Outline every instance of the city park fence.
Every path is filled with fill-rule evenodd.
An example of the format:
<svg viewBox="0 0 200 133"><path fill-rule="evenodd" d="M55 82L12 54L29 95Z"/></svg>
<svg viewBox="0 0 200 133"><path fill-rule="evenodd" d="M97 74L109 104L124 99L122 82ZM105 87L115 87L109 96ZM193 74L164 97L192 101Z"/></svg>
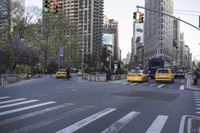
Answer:
<svg viewBox="0 0 200 133"><path fill-rule="evenodd" d="M100 74L102 73L82 73L82 79L84 80L93 81L102 82L106 82L110 80L112 81L113 80L122 80L126 79L127 75L128 74L123 74L109 75L104 73Z"/></svg>
<svg viewBox="0 0 200 133"><path fill-rule="evenodd" d="M33 78L40 78L44 76L44 74L33 74L35 75L27 74L1 74L0 77L0 81L1 79L0 83L0 87L2 88L6 86L7 84L19 82L23 80L27 80Z"/></svg>

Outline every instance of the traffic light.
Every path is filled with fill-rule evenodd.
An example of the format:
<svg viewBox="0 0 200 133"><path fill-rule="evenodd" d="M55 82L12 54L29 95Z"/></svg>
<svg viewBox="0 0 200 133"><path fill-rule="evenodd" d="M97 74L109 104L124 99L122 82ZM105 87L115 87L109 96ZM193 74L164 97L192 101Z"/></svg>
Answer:
<svg viewBox="0 0 200 133"><path fill-rule="evenodd" d="M45 0L44 5L44 12L47 13L49 12L49 8L48 7L49 1L47 0Z"/></svg>
<svg viewBox="0 0 200 133"><path fill-rule="evenodd" d="M60 2L54 2L53 4L54 12L52 13L57 14L59 12L59 8Z"/></svg>
<svg viewBox="0 0 200 133"><path fill-rule="evenodd" d="M144 21L144 13L141 13L140 11L139 18L139 23L143 23Z"/></svg>

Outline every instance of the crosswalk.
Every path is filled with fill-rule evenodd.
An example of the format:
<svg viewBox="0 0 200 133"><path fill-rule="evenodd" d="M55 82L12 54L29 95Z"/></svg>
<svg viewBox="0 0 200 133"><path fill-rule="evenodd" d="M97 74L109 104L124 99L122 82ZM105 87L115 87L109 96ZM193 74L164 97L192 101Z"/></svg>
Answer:
<svg viewBox="0 0 200 133"><path fill-rule="evenodd" d="M67 124L63 123L62 128L56 129L55 130L56 133L70 133L78 131L85 127L86 127L90 124L92 124L96 121L102 119L106 121L107 117L105 116L113 115L115 112L121 110L116 108L111 107L107 107L100 109L90 105L81 106L77 106L73 103L64 103L56 105L58 103L55 101L47 101L43 102L37 99L21 98L11 99L13 98L9 96L0 97L0 130L5 126L7 128L3 130L9 129L9 125L14 123L20 125L14 127L17 128L11 131L7 131L12 133L20 133L33 132L39 128L45 128L50 125L58 122L71 116L75 116L80 113L83 114L89 110L95 111L88 115L88 113L82 118L76 122L71 124ZM115 133L122 132L126 125L135 121L137 121L139 116L143 116L144 112L134 110L130 110L129 112L122 113L122 115L118 116L115 115L116 118L118 118L101 130L101 133ZM146 133L161 133L166 125L170 123L169 118L171 117L163 114L158 114L158 116L154 117L147 126L143 126L148 128L146 129ZM41 119L40 122L28 124L22 122L29 118L34 118L34 117L43 115L51 112L55 112L62 109L65 109L65 111L61 113L50 117L45 119ZM142 125L138 125L138 128L143 128ZM11 117L5 117L9 115L12 114ZM146 120L150 118L142 118ZM178 129L180 127L177 127L177 131ZM90 132L95 132L94 130Z"/></svg>
<svg viewBox="0 0 200 133"><path fill-rule="evenodd" d="M143 82L127 82L127 80L121 80L115 81L111 81L111 83L125 85L134 86L141 87L145 87L143 86L147 87L160 88L173 88L177 85L176 83L180 83L179 84L179 88L177 89L184 90L186 88L185 85L185 79L176 79L175 83L174 84L166 83L155 83L157 82L150 80L152 81L141 83Z"/></svg>

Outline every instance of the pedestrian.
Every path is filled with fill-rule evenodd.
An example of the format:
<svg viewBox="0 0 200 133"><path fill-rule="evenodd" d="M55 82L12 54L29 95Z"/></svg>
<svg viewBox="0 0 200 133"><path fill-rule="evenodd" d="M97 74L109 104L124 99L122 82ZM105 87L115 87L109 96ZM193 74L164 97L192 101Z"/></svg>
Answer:
<svg viewBox="0 0 200 133"><path fill-rule="evenodd" d="M66 77L68 81L70 78L70 69L69 66L66 70Z"/></svg>

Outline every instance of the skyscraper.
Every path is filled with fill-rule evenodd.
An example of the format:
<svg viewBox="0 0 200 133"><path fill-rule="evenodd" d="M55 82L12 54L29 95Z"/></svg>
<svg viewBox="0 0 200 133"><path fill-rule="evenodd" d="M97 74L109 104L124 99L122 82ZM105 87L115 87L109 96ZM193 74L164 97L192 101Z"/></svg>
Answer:
<svg viewBox="0 0 200 133"><path fill-rule="evenodd" d="M12 18L16 17L16 13L17 14L19 15L17 16L24 17L25 11L24 13L25 7L25 0L1 0L0 3L0 44L5 44L8 39L9 33L14 25L15 24L11 21L12 19ZM19 14L19 10L22 11L23 15Z"/></svg>
<svg viewBox="0 0 200 133"><path fill-rule="evenodd" d="M174 50L173 48L174 52L174 57L175 65L177 66L178 65L179 67L180 63L180 21L179 21L175 19L174 21L173 19L173 44Z"/></svg>
<svg viewBox="0 0 200 133"><path fill-rule="evenodd" d="M147 64L148 59L152 58L153 57L160 57L171 64L172 64L173 58L174 57L173 50L173 19L167 16L160 13L156 13L148 10L145 10L145 15L144 34L144 56L146 64ZM173 15L173 0L145 0L145 7L151 9L158 11L163 12L170 15Z"/></svg>
<svg viewBox="0 0 200 133"><path fill-rule="evenodd" d="M114 53L113 57L114 61L119 61L119 50L118 35L118 22L113 19L110 19L106 16L104 16L104 33L112 34L114 37Z"/></svg>
<svg viewBox="0 0 200 133"><path fill-rule="evenodd" d="M57 0L57 1L62 3L62 5L59 10L63 13L66 14L66 17L78 26L78 34L82 39L80 42L80 51L82 51L81 55L85 57L81 59L87 60L85 59L89 58L88 60L93 57L94 58L98 61L100 60L100 56L102 47L102 43L103 25L103 14L104 0ZM45 0L43 0L44 4Z"/></svg>

